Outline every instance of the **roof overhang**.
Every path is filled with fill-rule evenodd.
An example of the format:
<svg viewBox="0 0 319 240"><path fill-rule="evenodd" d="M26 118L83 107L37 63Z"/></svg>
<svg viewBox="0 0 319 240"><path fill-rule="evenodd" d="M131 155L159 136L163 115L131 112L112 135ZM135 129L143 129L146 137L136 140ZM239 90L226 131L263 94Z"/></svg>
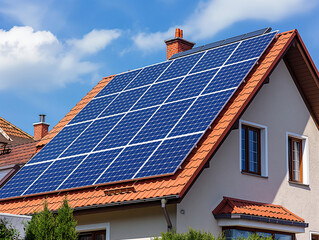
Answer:
<svg viewBox="0 0 319 240"><path fill-rule="evenodd" d="M277 231L295 233L304 233L305 231L305 227L309 227L307 223L302 223L305 225L299 225L294 222L288 223L290 224L284 223L274 223L275 219L266 219L262 220L258 219L253 219L256 218L248 215L243 215L241 216L236 216L236 218L218 218L217 220L218 226L223 227L242 227L253 228ZM250 219L245 219L247 218L252 218Z"/></svg>

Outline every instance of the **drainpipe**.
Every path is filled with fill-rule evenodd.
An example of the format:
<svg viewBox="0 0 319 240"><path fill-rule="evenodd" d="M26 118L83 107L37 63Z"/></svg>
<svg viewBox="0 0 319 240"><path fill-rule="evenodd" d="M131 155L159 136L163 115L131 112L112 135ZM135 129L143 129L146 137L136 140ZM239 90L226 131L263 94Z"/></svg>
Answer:
<svg viewBox="0 0 319 240"><path fill-rule="evenodd" d="M172 224L166 207L167 200L165 199L161 199L161 206L167 223L168 232L171 232L172 230Z"/></svg>

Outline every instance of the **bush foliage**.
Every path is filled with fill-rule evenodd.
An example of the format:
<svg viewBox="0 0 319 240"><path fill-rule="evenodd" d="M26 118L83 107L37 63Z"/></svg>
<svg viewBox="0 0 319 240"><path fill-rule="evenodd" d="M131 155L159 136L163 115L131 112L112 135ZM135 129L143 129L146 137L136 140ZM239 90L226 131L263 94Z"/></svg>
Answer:
<svg viewBox="0 0 319 240"><path fill-rule="evenodd" d="M216 237L212 234L207 232L194 230L195 229L189 229L189 231L185 233L178 233L175 231L162 233L160 237L155 237L154 240L225 240L225 239L224 235L219 235L221 236ZM251 234L247 239L243 238L239 238L236 240L273 240L271 239L273 238L269 237L266 238L257 234Z"/></svg>
<svg viewBox="0 0 319 240"><path fill-rule="evenodd" d="M77 233L75 229L76 223L73 216L73 211L70 207L66 198L63 202L56 215L54 214L50 211L49 212L47 201L45 201L44 205L44 209L42 212L34 214L30 222L26 224L26 240L66 240L64 239L73 240L77 240Z"/></svg>
<svg viewBox="0 0 319 240"><path fill-rule="evenodd" d="M9 225L7 221L4 219L0 219L0 239L2 240L6 240L19 239L19 234L17 230L13 228L11 224Z"/></svg>

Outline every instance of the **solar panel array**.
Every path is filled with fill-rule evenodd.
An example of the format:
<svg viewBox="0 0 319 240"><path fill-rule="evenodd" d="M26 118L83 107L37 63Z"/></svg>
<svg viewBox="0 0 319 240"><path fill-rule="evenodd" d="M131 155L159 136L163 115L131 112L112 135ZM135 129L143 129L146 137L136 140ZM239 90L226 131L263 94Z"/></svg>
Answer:
<svg viewBox="0 0 319 240"><path fill-rule="evenodd" d="M265 28L263 29L262 29L251 32L233 37L215 42L205 45L193 48L189 50L177 53L173 55L170 59L171 60L180 57L184 56L209 49L215 48L224 45L239 41L254 37L260 35L271 32L271 28Z"/></svg>
<svg viewBox="0 0 319 240"><path fill-rule="evenodd" d="M20 196L92 185L174 174L197 143L215 118L249 72L275 36L277 32L272 32L249 39L240 41L202 52L117 75L37 154L0 190L0 198Z"/></svg>

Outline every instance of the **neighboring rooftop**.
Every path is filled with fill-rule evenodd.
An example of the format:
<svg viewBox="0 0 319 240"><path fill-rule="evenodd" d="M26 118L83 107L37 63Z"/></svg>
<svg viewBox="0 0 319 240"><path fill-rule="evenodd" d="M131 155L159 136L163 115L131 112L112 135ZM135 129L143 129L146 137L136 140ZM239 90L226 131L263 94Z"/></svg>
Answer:
<svg viewBox="0 0 319 240"><path fill-rule="evenodd" d="M33 142L34 140L32 136L25 132L8 121L1 117L0 118L0 142L5 142L11 145L11 146L23 144L24 143Z"/></svg>

